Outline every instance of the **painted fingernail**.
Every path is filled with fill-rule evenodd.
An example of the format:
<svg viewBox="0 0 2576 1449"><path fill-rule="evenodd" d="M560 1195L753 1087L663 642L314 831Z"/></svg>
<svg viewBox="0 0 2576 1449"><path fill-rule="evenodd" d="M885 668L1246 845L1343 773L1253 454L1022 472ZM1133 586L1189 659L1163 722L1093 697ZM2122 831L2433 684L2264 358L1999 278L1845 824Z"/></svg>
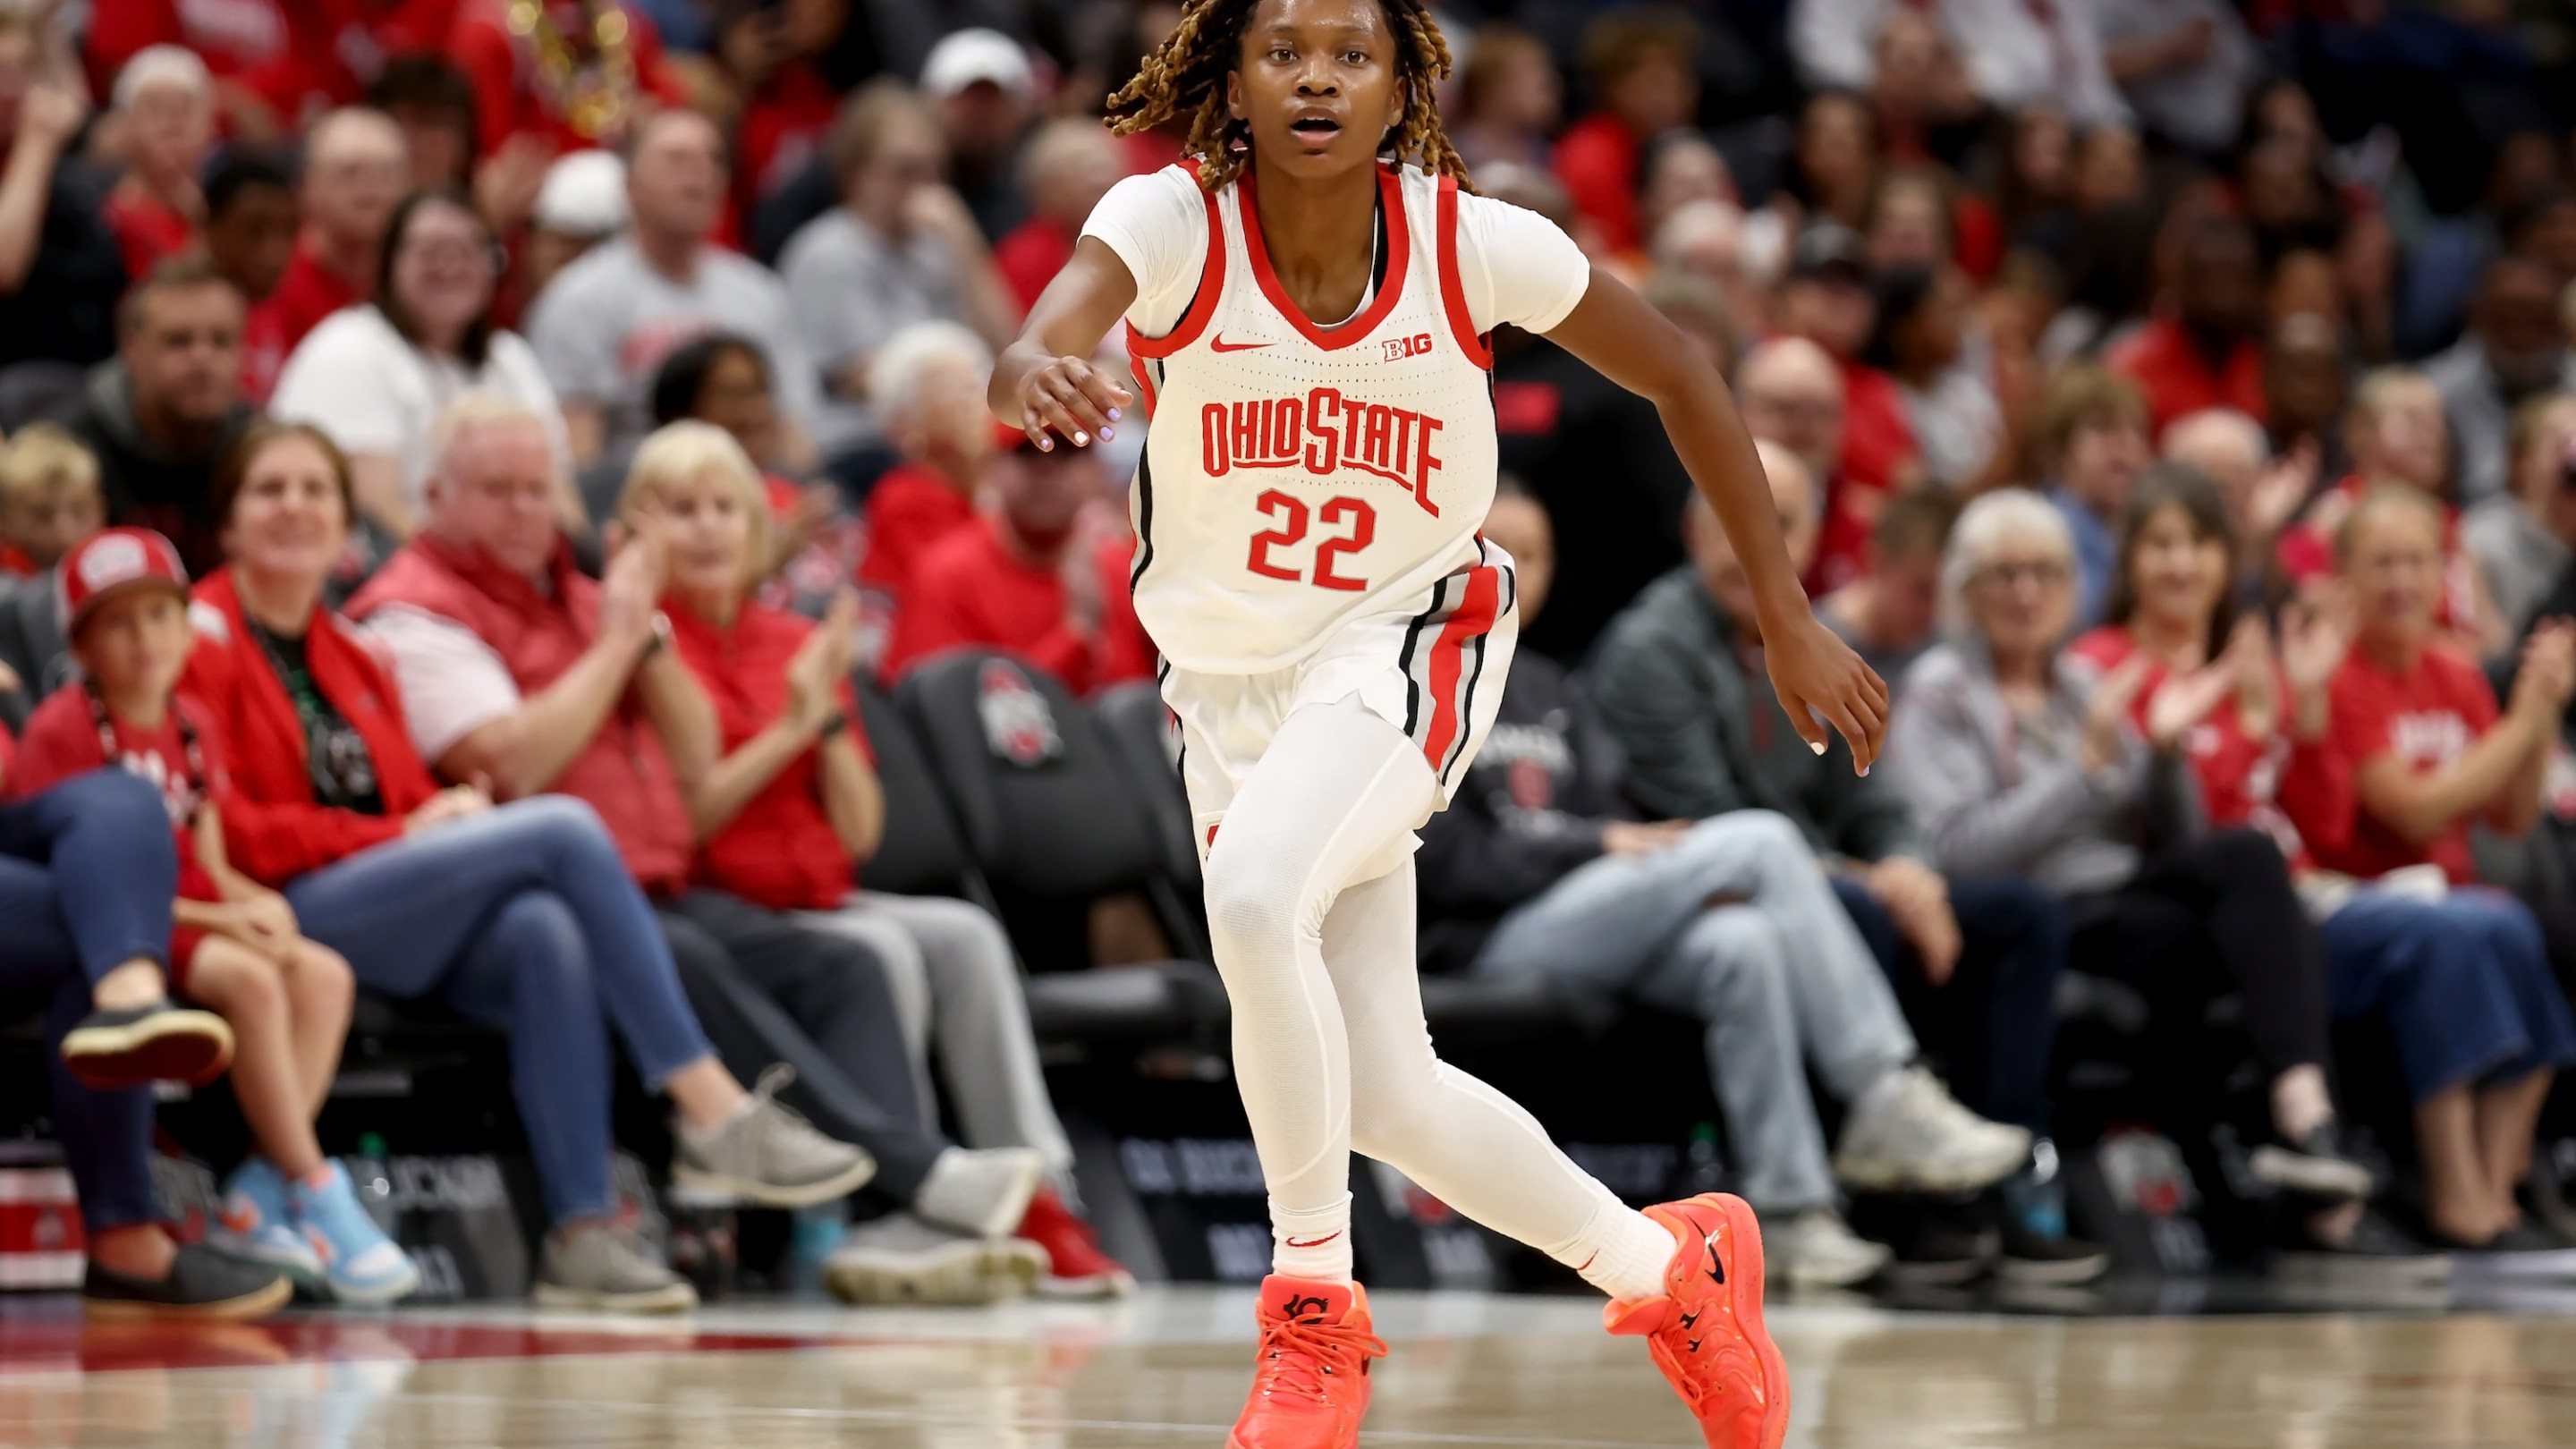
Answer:
<svg viewBox="0 0 2576 1449"><path fill-rule="evenodd" d="M1099 437L1104 441L1113 439L1114 435L1114 429L1104 426L1100 431ZM1110 415L1114 418L1117 415L1114 412Z"/></svg>
<svg viewBox="0 0 2576 1449"><path fill-rule="evenodd" d="M1051 451L1054 445L1052 438L1040 438L1038 445L1041 451Z"/></svg>
<svg viewBox="0 0 2576 1449"><path fill-rule="evenodd" d="M1827 746L1824 742L1814 741L1809 743L1813 753L1820 756L1826 752Z"/></svg>
<svg viewBox="0 0 2576 1449"><path fill-rule="evenodd" d="M1118 408L1112 407L1108 412L1107 416L1113 422L1121 418L1121 413ZM1104 428L1103 436L1107 436L1107 432Z"/></svg>
<svg viewBox="0 0 2576 1449"><path fill-rule="evenodd" d="M1078 446L1086 446L1089 440L1087 434L1082 431L1076 431L1073 435L1073 442Z"/></svg>
<svg viewBox="0 0 2576 1449"><path fill-rule="evenodd" d="M1859 777L1866 778L1870 773L1870 766L1862 766L1858 771Z"/></svg>

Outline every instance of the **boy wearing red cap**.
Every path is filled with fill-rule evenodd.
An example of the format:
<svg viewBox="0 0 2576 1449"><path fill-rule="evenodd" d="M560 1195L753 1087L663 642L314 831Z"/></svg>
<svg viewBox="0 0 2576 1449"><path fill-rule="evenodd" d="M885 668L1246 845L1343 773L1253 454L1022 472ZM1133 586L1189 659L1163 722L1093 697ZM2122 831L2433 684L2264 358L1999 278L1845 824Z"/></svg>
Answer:
<svg viewBox="0 0 2576 1449"><path fill-rule="evenodd" d="M117 527L93 536L64 556L58 584L67 637L85 679L48 697L28 722L12 792L32 796L76 774L115 764L160 788L177 838L180 872L169 958L171 985L224 1017L238 1042L231 1077L259 1150L235 1173L223 1217L246 1254L285 1270L341 1301L379 1303L402 1297L418 1284L418 1271L358 1204L345 1170L321 1154L311 1125L335 1072L354 994L350 967L338 954L301 936L286 900L229 868L215 799L224 791L221 756L205 718L174 692L194 644L184 569L170 541L150 530Z"/></svg>

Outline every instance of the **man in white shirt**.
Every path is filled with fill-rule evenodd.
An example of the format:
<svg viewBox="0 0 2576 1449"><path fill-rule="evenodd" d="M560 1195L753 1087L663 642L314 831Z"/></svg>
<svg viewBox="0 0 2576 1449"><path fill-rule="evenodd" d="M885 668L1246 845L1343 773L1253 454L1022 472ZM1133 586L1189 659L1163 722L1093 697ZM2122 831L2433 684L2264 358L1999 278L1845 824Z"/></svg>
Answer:
<svg viewBox="0 0 2576 1449"><path fill-rule="evenodd" d="M2005 111L2039 100L2054 103L2079 125L2127 123L2130 111L2108 75L2091 5L2084 0L1929 0L1929 6L1982 100ZM1905 0L1793 0L1788 21L1788 43L1801 75L1808 84L1866 91L1872 78L1874 45L1889 17Z"/></svg>
<svg viewBox="0 0 2576 1449"><path fill-rule="evenodd" d="M592 250L557 275L529 312L526 332L562 405L576 461L582 468L629 450L650 428L648 397L651 380L664 358L685 343L719 328L757 338L766 351L793 457L810 457L809 436L820 405L819 378L802 344L787 290L767 268L711 243L726 198L728 173L721 139L712 123L693 111L673 109L647 120L635 140L626 180L632 221L627 234Z"/></svg>

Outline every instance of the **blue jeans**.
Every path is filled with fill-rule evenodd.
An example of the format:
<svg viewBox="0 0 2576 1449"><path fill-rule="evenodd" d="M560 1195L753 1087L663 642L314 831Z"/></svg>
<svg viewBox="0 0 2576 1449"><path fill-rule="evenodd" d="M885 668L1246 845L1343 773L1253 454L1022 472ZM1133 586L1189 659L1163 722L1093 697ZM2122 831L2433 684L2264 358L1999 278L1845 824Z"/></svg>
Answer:
<svg viewBox="0 0 2576 1449"><path fill-rule="evenodd" d="M2576 1022L2551 970L2540 930L2527 908L2500 892L2475 888L2452 891L2437 904L2373 889L2362 889L2319 927L2328 949L2330 1000L2338 1018L2382 1011L2392 1031L2411 1093L2417 1103L2454 1086L2512 1082L2535 1070L2563 1068L2576 1061Z"/></svg>
<svg viewBox="0 0 2576 1449"><path fill-rule="evenodd" d="M438 995L464 1015L501 1027L509 1033L514 1090L554 1221L604 1214L614 1205L609 1180L612 1077L606 1025L613 1021L646 1084L657 1089L672 1073L712 1052L682 992L656 918L591 807L569 797L543 796L497 807L485 815L371 848L293 880L285 892L307 936L346 955L360 984L400 999Z"/></svg>
<svg viewBox="0 0 2576 1449"><path fill-rule="evenodd" d="M1573 986L1626 995L1705 1022L1707 1055L1749 1202L1768 1213L1828 1205L1835 1192L1823 1134L1808 1088L1808 1067L1844 1101L1912 1059L1917 1049L1890 988L1836 897L1799 827L1778 812L1742 809L1700 821L1668 847L1645 855L1603 856L1573 871L1499 921L1471 968L1482 977L1541 975Z"/></svg>
<svg viewBox="0 0 2576 1449"><path fill-rule="evenodd" d="M1837 876L1834 888L1883 969L1893 981L1908 1018L1940 1059L1958 1100L1991 1120L2027 1127L2043 1137L2049 1128L2048 1082L2056 1029L2055 988L2069 953L2066 909L2055 895L2029 882L2010 879L1950 882L1950 902L1961 933L1962 951L1951 980L1936 988L1925 978L1915 954L1882 905L1856 880Z"/></svg>
<svg viewBox="0 0 2576 1449"><path fill-rule="evenodd" d="M177 866L171 831L158 790L120 769L79 775L32 799L0 806L0 995L49 992L47 1039L55 1122L90 1233L160 1218L148 1167L154 1101L149 1089L94 1092L70 1077L55 1046L89 1010L92 982L127 960L167 958Z"/></svg>

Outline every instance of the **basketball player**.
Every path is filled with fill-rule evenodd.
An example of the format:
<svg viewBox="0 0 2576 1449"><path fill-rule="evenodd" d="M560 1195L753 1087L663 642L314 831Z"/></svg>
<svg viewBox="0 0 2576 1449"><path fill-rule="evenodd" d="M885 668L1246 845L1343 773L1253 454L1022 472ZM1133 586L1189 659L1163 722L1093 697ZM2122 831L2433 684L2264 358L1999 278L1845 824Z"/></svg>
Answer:
<svg viewBox="0 0 2576 1449"><path fill-rule="evenodd" d="M1866 769L1884 732L1886 687L1812 617L1790 567L1767 486L1720 378L1680 334L1539 216L1473 195L1432 103L1450 57L1422 0L1191 0L1174 31L1109 104L1121 133L1186 120L1195 163L1124 181L1109 193L993 375L991 406L1043 449L1110 438L1141 402L1154 420L1132 491L1135 609L1166 660L1162 695L1178 717L1216 958L1233 1004L1235 1064L1269 1193L1275 1265L1260 1294L1257 1378L1229 1449L1351 1449L1368 1400L1367 1360L1385 1353L1351 1273L1349 1154L1377 1157L1474 1220L1544 1251L1611 1295L1609 1331L1641 1335L1716 1447L1776 1449L1788 1421L1786 1372L1761 1323L1763 1260L1752 1210L1727 1194L1634 1211L1565 1158L1524 1110L1433 1056L1415 978L1414 830L1445 803L1492 722L1516 636L1513 562L1476 532L1495 490L1496 444L1486 334L1505 322L1542 334L1658 404L1665 426L1755 578L1769 671L1783 704L1819 753L1837 728ZM1135 366L1133 391L1085 360L1122 316Z"/></svg>

